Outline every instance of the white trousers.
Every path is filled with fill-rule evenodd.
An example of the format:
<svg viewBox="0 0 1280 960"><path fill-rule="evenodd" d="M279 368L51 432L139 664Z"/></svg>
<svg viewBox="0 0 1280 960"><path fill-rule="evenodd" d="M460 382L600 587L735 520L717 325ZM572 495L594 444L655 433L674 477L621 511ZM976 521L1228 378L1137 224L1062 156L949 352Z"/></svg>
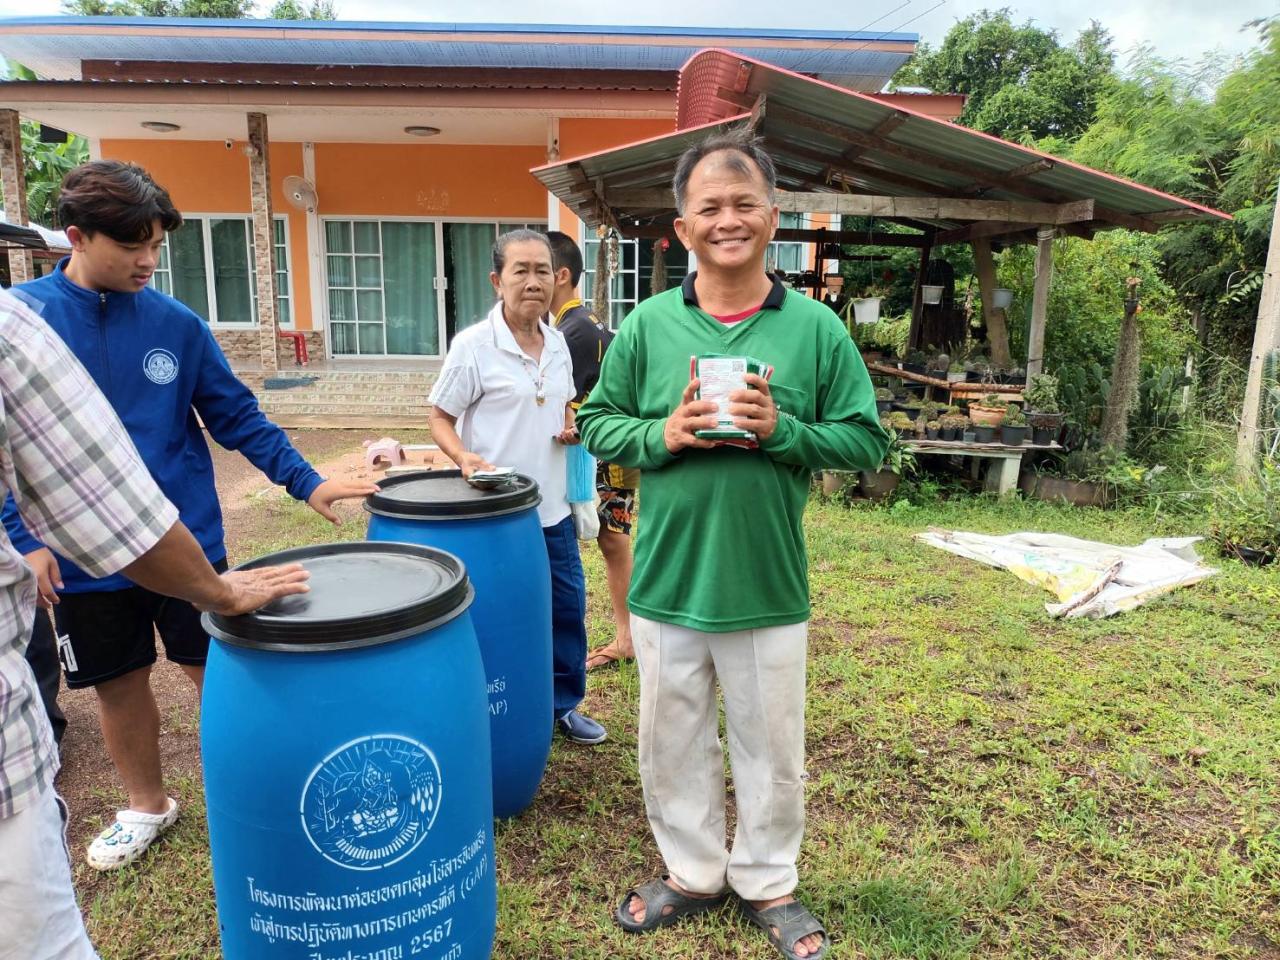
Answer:
<svg viewBox="0 0 1280 960"><path fill-rule="evenodd" d="M0 821L0 960L98 960L98 955L89 941L75 897L58 798L50 786L30 805L15 815Z"/></svg>
<svg viewBox="0 0 1280 960"><path fill-rule="evenodd" d="M805 675L808 623L726 633L710 633L631 616L640 680L639 766L649 822L670 876L684 889L698 893L719 893L727 885L745 900L766 900L789 894L797 883L796 863L804 828L803 788ZM726 850L724 753L718 736L717 681L722 691L738 823L730 852Z"/></svg>

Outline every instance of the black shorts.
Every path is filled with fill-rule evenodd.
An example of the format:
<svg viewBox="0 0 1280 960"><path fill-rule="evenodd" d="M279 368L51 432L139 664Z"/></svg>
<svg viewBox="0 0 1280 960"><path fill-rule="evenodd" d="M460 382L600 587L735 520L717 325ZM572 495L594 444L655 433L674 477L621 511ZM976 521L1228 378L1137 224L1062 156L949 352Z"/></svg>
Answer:
<svg viewBox="0 0 1280 960"><path fill-rule="evenodd" d="M67 687L73 689L95 686L154 663L157 659L155 637L158 630L168 660L179 664L199 666L205 664L210 640L200 623L201 614L188 602L158 594L140 587L119 590L60 595L58 604L54 606L59 655L64 669ZM226 559L212 564L219 573L227 571Z"/></svg>

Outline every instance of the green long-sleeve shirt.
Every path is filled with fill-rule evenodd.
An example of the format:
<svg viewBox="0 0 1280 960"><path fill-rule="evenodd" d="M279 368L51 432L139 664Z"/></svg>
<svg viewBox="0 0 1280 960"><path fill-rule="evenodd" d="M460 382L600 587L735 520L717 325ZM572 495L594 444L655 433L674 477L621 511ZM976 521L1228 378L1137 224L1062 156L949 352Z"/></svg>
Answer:
<svg viewBox="0 0 1280 960"><path fill-rule="evenodd" d="M635 545L635 566L629 596L631 611L646 618L712 632L725 632L801 622L810 615L802 516L814 468L875 469L882 461L889 439L878 423L872 386L859 353L830 308L776 284L759 313L733 326L725 326L697 306L692 275L683 286L642 302L623 323L603 362L599 380L577 417L585 446L598 458L641 468L643 508ZM678 405L689 379L690 357L710 353L753 356L775 365L769 387L780 414L774 433L755 450L727 447L670 454L663 440L664 421Z"/></svg>

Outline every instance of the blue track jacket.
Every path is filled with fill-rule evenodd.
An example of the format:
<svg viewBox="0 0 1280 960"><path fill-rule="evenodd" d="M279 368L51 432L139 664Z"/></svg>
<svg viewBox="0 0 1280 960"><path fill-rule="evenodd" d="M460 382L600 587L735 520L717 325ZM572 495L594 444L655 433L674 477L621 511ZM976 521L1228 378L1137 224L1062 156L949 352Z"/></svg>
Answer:
<svg viewBox="0 0 1280 960"><path fill-rule="evenodd" d="M148 286L138 293L98 293L81 288L65 277L66 258L51 275L16 287L14 292L35 307L52 329L64 340L111 403L155 481L180 512L180 517L213 563L226 558L221 511L215 487L212 460L196 414L220 446L238 451L293 497L305 501L323 480L289 442L283 431L264 417L252 392L235 377L207 324L184 304ZM134 585L120 574L97 580L59 556L64 593L80 593L123 589ZM43 546L25 530L11 495L3 506L3 522L12 544L24 554Z"/></svg>

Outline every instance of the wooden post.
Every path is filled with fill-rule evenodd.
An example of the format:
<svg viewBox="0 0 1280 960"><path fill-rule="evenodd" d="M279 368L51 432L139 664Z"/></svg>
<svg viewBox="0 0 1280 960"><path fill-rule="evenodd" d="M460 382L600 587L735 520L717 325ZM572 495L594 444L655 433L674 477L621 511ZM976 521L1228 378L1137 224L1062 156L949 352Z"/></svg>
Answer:
<svg viewBox="0 0 1280 960"><path fill-rule="evenodd" d="M1257 320L1237 445L1237 465L1241 471L1250 471L1255 463L1259 441L1259 418L1262 389L1263 359L1270 351L1280 347L1280 187L1278 187Z"/></svg>
<svg viewBox="0 0 1280 960"><path fill-rule="evenodd" d="M1036 275L1034 285L1030 332L1028 336L1026 373L1028 377L1042 372L1046 316L1053 270L1052 245L1055 230L1051 227L1041 227L1037 232Z"/></svg>
<svg viewBox="0 0 1280 960"><path fill-rule="evenodd" d="M20 115L15 109L0 110L0 189L3 193L5 219L13 225L26 227L29 221L22 148ZM33 257L29 250L15 248L8 251L11 283L16 285L35 278Z"/></svg>
<svg viewBox="0 0 1280 960"><path fill-rule="evenodd" d="M923 306L921 286L927 271L931 253L932 245L927 242L921 248L919 265L913 293L912 312L907 342L908 350L920 349L920 341L923 316Z"/></svg>
<svg viewBox="0 0 1280 960"><path fill-rule="evenodd" d="M255 252L256 285L260 356L264 372L275 372L278 368L277 345L278 335L276 265L268 151L269 141L267 117L262 113L249 113L247 117L250 170L252 224Z"/></svg>
<svg viewBox="0 0 1280 960"><path fill-rule="evenodd" d="M995 267L989 238L983 237L971 241L979 283L979 288L990 347L992 366L1006 370L1012 365L1005 311L994 306L994 293L996 286Z"/></svg>

